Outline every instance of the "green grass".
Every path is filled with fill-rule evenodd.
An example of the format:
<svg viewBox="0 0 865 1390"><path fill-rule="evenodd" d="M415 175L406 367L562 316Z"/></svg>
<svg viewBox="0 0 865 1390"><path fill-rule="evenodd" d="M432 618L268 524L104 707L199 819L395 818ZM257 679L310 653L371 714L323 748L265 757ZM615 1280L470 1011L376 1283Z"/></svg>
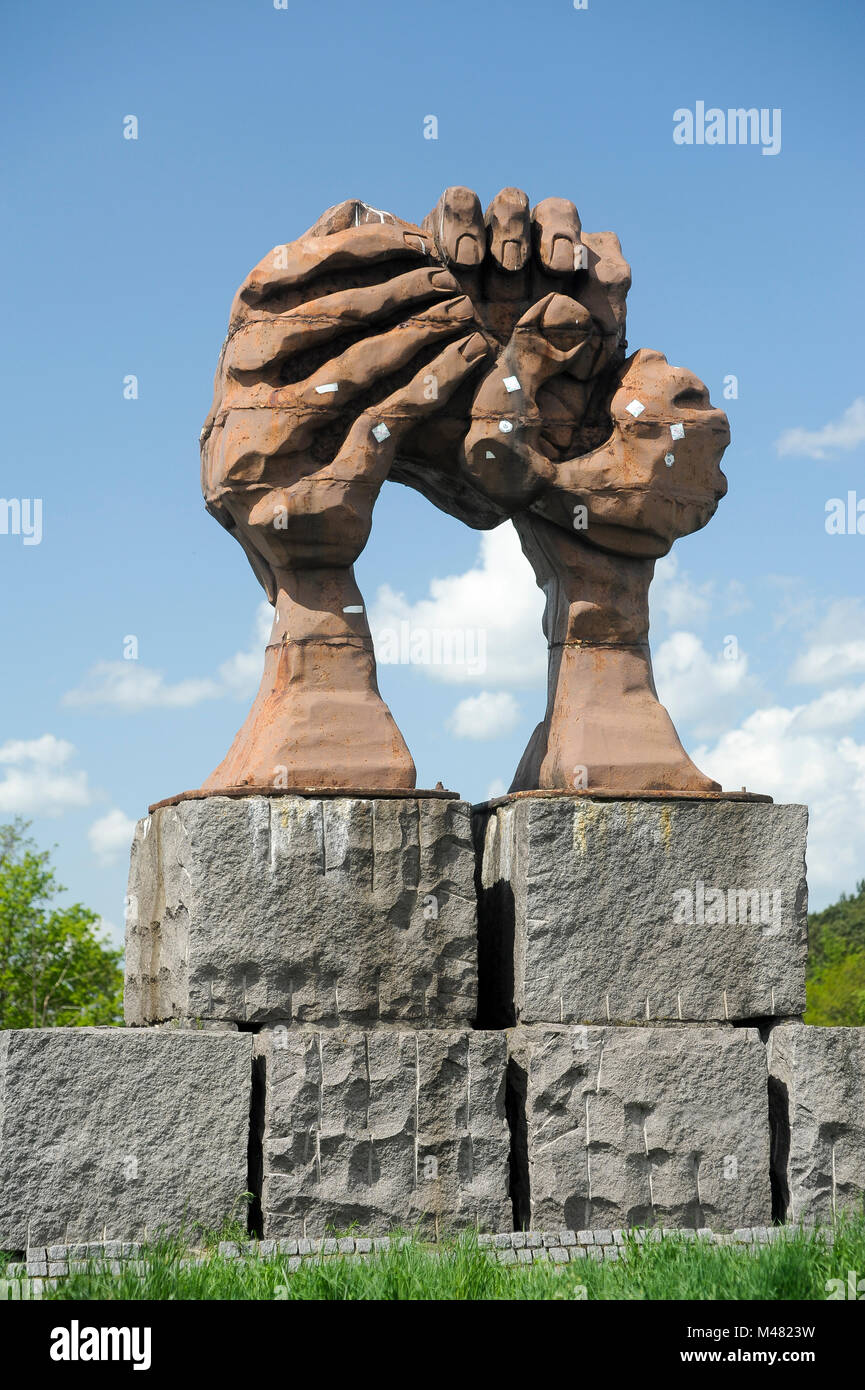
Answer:
<svg viewBox="0 0 865 1390"><path fill-rule="evenodd" d="M285 1257L222 1259L211 1244L205 1265L183 1269L179 1261L191 1252L181 1241L164 1241L148 1247L146 1275L103 1273L94 1262L87 1271L67 1277L49 1297L56 1300L402 1300L525 1300L529 1299L650 1300L826 1300L828 1279L846 1279L849 1269L865 1273L865 1220L857 1218L839 1224L832 1247L818 1234L801 1233L750 1253L744 1248L711 1246L672 1235L640 1245L631 1242L627 1261L601 1263L587 1259L561 1267L544 1264L527 1267L502 1266L490 1259L471 1235L460 1236L434 1249L417 1239L354 1264L337 1257L305 1262L297 1272L288 1272Z"/></svg>

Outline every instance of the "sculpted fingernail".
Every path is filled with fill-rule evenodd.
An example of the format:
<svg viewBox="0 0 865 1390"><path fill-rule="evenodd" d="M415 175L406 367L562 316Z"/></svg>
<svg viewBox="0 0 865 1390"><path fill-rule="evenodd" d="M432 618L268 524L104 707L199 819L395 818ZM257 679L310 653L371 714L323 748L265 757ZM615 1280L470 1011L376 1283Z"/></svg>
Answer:
<svg viewBox="0 0 865 1390"><path fill-rule="evenodd" d="M470 299L466 296L462 296L443 307L448 317L459 320L472 319L474 310Z"/></svg>
<svg viewBox="0 0 865 1390"><path fill-rule="evenodd" d="M575 268L575 246L571 239L563 235L559 235L554 238L548 264L551 269L562 272L566 272Z"/></svg>
<svg viewBox="0 0 865 1390"><path fill-rule="evenodd" d="M469 362L473 362L485 356L487 352L487 345L485 340L481 334L475 333L459 345L459 351L464 358Z"/></svg>
<svg viewBox="0 0 865 1390"><path fill-rule="evenodd" d="M445 269L437 269L429 272L430 281L434 287L442 291L453 291L459 289L458 281Z"/></svg>
<svg viewBox="0 0 865 1390"><path fill-rule="evenodd" d="M468 233L463 233L458 237L453 258L456 263L465 267L479 265L483 259L484 249L475 235Z"/></svg>
<svg viewBox="0 0 865 1390"><path fill-rule="evenodd" d="M425 254L427 250L426 242L418 235L410 233L404 233L404 239L407 245L413 250Z"/></svg>
<svg viewBox="0 0 865 1390"><path fill-rule="evenodd" d="M509 240L504 243L502 250L501 263L505 270L514 271L521 269L524 263L524 251L520 243L514 240Z"/></svg>
<svg viewBox="0 0 865 1390"><path fill-rule="evenodd" d="M556 330L567 331L575 343L581 335L587 335L592 329L591 315L580 302L562 295L552 295L541 316L541 325L545 331Z"/></svg>

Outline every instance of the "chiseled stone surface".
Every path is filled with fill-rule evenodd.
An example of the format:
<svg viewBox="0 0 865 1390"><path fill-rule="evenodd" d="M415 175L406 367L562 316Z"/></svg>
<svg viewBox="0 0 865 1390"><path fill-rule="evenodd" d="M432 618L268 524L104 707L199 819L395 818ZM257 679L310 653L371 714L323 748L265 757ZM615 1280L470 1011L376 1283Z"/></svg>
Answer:
<svg viewBox="0 0 865 1390"><path fill-rule="evenodd" d="M509 1032L510 1080L517 1119L518 1163L529 1180L516 1194L516 1224L535 1230L644 1226L712 1228L727 1230L771 1222L766 1056L756 1029L717 1026L597 1027L519 1027Z"/></svg>
<svg viewBox="0 0 865 1390"><path fill-rule="evenodd" d="M775 1123L773 1163L780 1201L789 1222L829 1222L842 1211L861 1209L865 1195L865 1027L817 1027L801 1024L777 1025L770 1034L767 1047Z"/></svg>
<svg viewBox="0 0 865 1390"><path fill-rule="evenodd" d="M242 1197L248 1186L247 1154L250 1104L252 1038L238 1033L132 1030L113 1028L51 1028L0 1031L0 1249L103 1239L130 1240L191 1226L197 1221L217 1228L229 1215L243 1215Z"/></svg>
<svg viewBox="0 0 865 1390"><path fill-rule="evenodd" d="M286 1019L301 1025L401 1022L413 1027L460 1026L475 1019L477 988L476 908L470 810L466 803L433 798L313 798L289 795L234 799L218 796L162 807L138 824L132 848L126 944L126 1019L134 1025L175 1018L262 1022Z"/></svg>
<svg viewBox="0 0 865 1390"><path fill-rule="evenodd" d="M512 1209L509 1197L509 1134L505 1114L506 1036L502 1033L443 1030L300 1030L275 1028L257 1035L256 1052L265 1071L262 1207L265 1237L322 1236L328 1228L344 1229L356 1221L363 1233L382 1234L396 1227L450 1230L471 1225L492 1232L512 1227Z"/></svg>
<svg viewBox="0 0 865 1390"><path fill-rule="evenodd" d="M805 856L807 810L804 806L724 801L640 801L538 796L519 799L475 816L483 871L479 904L482 986L478 1022L481 1027L548 1022L624 1023L655 1020L716 1021L800 1015L804 1009L807 942Z"/></svg>

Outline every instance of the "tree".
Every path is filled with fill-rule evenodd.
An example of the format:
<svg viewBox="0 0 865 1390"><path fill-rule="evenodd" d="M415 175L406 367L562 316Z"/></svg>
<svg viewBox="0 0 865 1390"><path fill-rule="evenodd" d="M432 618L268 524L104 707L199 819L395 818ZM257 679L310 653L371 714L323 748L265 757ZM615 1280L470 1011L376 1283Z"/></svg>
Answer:
<svg viewBox="0 0 865 1390"><path fill-rule="evenodd" d="M865 879L858 883L855 895L842 894L838 902L809 917L809 947L807 981L807 1008L804 1018L807 1023L819 1026L865 1026Z"/></svg>
<svg viewBox="0 0 865 1390"><path fill-rule="evenodd" d="M865 951L865 880L861 880L854 895L842 894L839 900L819 913L810 915L808 924L809 938L809 964L820 967L832 952L836 942L842 943L848 952Z"/></svg>
<svg viewBox="0 0 865 1390"><path fill-rule="evenodd" d="M26 833L30 824L18 818L10 824L0 825L0 1028L119 1024L122 1020L122 952L112 947L107 938L98 933L99 916L79 903L66 907L50 906L56 895L66 890L56 881L48 851L40 851Z"/></svg>
<svg viewBox="0 0 865 1390"><path fill-rule="evenodd" d="M807 985L807 1010L804 1016L806 1023L821 1026L862 1026L865 1022L865 951L840 956L837 960L829 962L808 978Z"/></svg>

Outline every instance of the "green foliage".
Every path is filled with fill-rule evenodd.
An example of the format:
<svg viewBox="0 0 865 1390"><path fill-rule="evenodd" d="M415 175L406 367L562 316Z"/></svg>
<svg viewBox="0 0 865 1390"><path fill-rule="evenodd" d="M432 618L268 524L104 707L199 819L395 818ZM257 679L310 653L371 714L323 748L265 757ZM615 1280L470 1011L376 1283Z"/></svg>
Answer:
<svg viewBox="0 0 865 1390"><path fill-rule="evenodd" d="M48 851L39 851L27 834L28 824L18 819L10 824L0 825L0 1028L117 1024L122 1020L122 953L97 933L98 915L78 903L65 907L51 907L52 900L65 889L55 879Z"/></svg>
<svg viewBox="0 0 865 1390"><path fill-rule="evenodd" d="M614 1262L583 1259L566 1264L502 1265L489 1256L471 1232L432 1248L417 1240L354 1262L337 1256L306 1260L295 1270L286 1256L222 1258L210 1247L197 1265L185 1262L192 1253L179 1239L162 1242L140 1252L142 1267L113 1275L93 1260L87 1270L61 1280L45 1297L57 1300L267 1300L284 1301L671 1300L826 1300L833 1279L847 1280L848 1270L865 1270L865 1219L850 1218L836 1226L833 1245L819 1232L799 1231L759 1248L718 1247L674 1234L640 1244L629 1237L626 1258Z"/></svg>
<svg viewBox="0 0 865 1390"><path fill-rule="evenodd" d="M858 883L855 895L842 894L839 900L822 911L809 916L809 965L817 969L826 962L839 942L844 946L844 955L865 951L865 879Z"/></svg>
<svg viewBox="0 0 865 1390"><path fill-rule="evenodd" d="M819 1026L865 1026L865 952L857 952L829 961L807 979L807 1008L804 1018L806 1023Z"/></svg>
<svg viewBox="0 0 865 1390"><path fill-rule="evenodd" d="M851 896L843 894L837 903L809 917L809 948L807 982L807 1008L804 1018L807 1023L819 1026L865 1026L865 880L859 882L856 893Z"/></svg>

